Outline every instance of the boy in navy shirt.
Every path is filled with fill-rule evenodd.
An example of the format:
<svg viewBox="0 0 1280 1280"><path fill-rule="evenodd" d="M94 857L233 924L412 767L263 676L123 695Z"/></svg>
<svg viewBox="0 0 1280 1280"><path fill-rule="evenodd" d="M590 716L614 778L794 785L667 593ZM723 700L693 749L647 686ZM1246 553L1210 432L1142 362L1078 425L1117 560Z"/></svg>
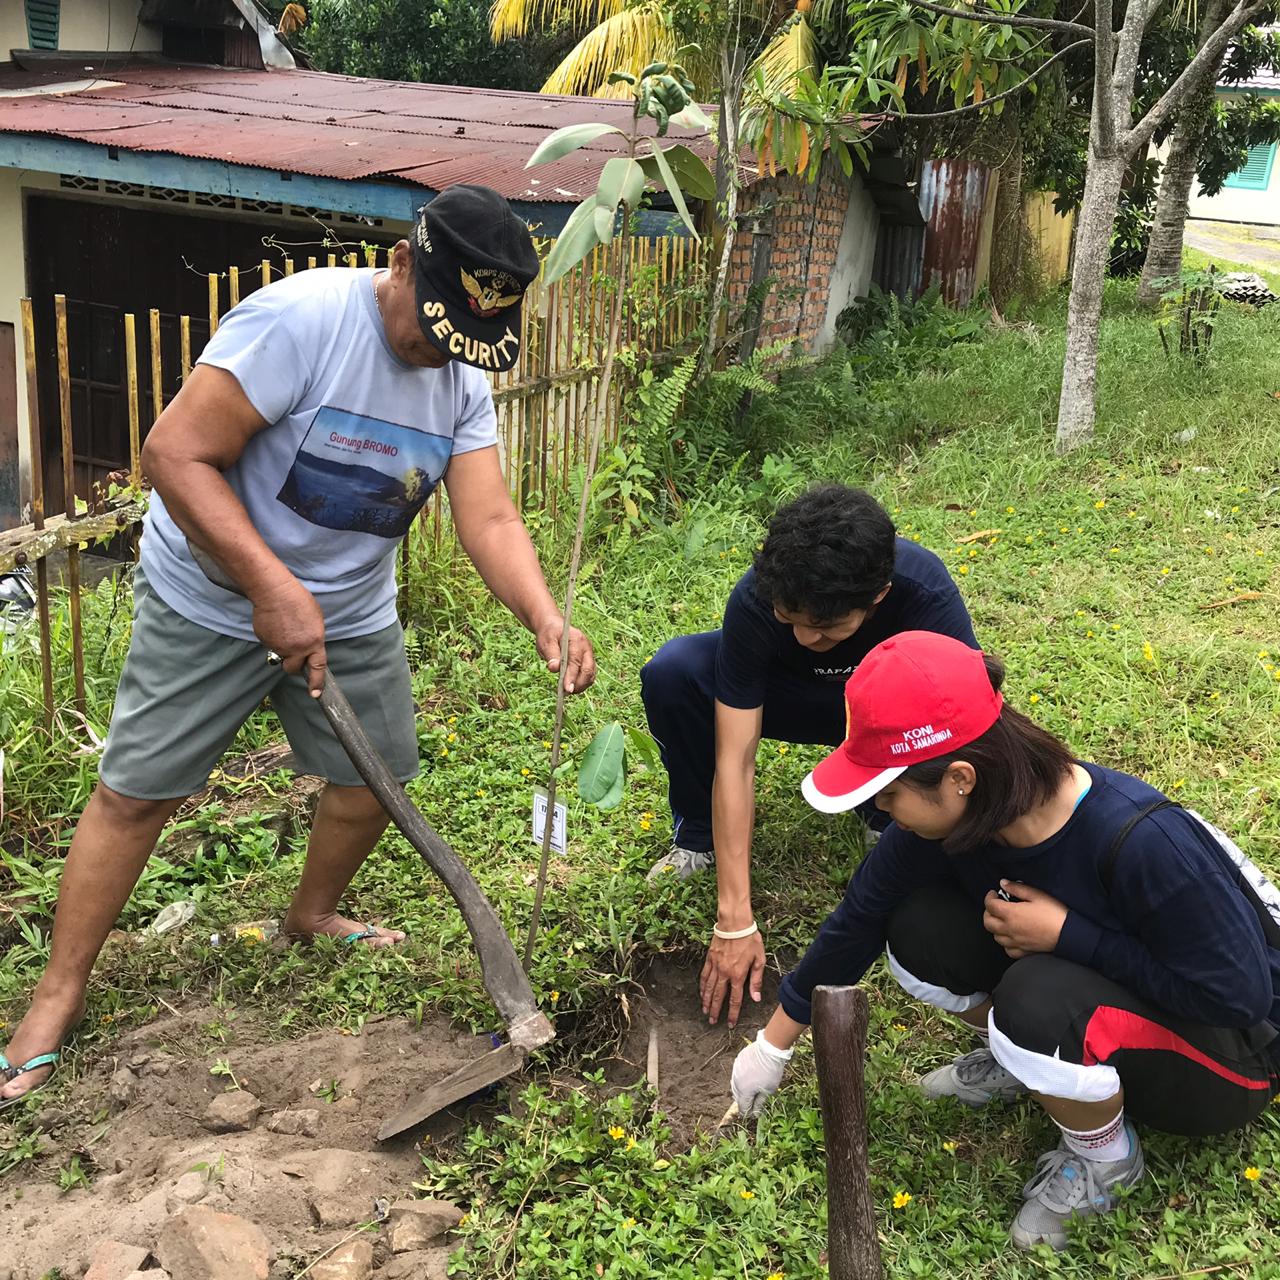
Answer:
<svg viewBox="0 0 1280 1280"><path fill-rule="evenodd" d="M805 796L823 812L840 812L872 799L893 820L801 961L781 984L779 1009L734 1064L734 1101L750 1115L779 1087L794 1045L808 1025L815 987L856 983L883 949L890 974L915 998L951 1013L976 1032L980 1046L922 1078L923 1093L977 1107L1030 1093L1060 1129L1060 1145L1040 1158L1010 1232L1017 1247L1066 1247L1071 1219L1109 1211L1145 1171L1134 1120L1168 1132L1198 1136L1229 1132L1259 1117L1280 1087L1280 893L1225 834L1135 777L1075 759L1064 744L1002 701L1000 663L940 635L904 633L877 647L847 684L849 736L804 782Z"/></svg>
<svg viewBox="0 0 1280 1280"><path fill-rule="evenodd" d="M865 655L881 641L906 629L944 633L977 648L971 622L957 588L937 555L897 535L888 513L866 492L833 483L813 489L777 511L753 568L738 582L727 602L722 629L669 640L640 673L649 729L660 745L667 769L674 829L671 851L650 870L650 879L665 873L686 877L714 864L718 880L718 914L700 984L703 1008L714 1023L728 994L728 1024L737 1023L745 986L758 1001L765 951L751 907L750 858L754 819L755 754L762 736L788 743L837 745L846 733L843 684Z"/></svg>

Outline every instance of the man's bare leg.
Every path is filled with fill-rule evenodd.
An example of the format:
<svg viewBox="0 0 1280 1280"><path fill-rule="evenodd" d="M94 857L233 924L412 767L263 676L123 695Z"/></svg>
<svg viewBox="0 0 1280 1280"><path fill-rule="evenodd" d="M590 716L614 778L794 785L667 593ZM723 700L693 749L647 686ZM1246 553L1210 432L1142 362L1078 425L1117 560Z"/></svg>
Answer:
<svg viewBox="0 0 1280 1280"><path fill-rule="evenodd" d="M30 1007L4 1053L14 1066L59 1048L69 1031L82 1016L85 992L90 973L108 933L114 926L147 861L166 822L184 799L140 800L120 795L99 781L79 821L65 860L55 917L50 961L34 992ZM0 1098L21 1096L45 1080L53 1068L42 1068L14 1079L0 1089Z"/></svg>
<svg viewBox="0 0 1280 1280"><path fill-rule="evenodd" d="M285 933L298 936L330 935L347 936L364 930L364 924L336 914L343 893L389 823L386 813L368 788L339 786L330 783L322 790L310 836L302 878L282 926ZM404 932L378 928L375 936L364 941L367 946L388 946L404 940Z"/></svg>

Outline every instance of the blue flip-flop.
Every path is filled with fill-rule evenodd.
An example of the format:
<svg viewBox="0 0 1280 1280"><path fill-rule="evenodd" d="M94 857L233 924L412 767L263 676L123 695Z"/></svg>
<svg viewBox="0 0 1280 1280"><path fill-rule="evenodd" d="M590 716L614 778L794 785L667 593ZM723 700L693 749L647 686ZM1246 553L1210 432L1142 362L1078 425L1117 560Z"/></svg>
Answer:
<svg viewBox="0 0 1280 1280"><path fill-rule="evenodd" d="M355 944L373 938L381 937L376 927L365 925L359 930L342 936L342 941L346 944ZM393 940L390 945L398 945Z"/></svg>
<svg viewBox="0 0 1280 1280"><path fill-rule="evenodd" d="M53 1066L54 1069L45 1080L22 1094L9 1098L0 1098L0 1111L22 1102L43 1090L55 1076L60 1057L60 1051L35 1056L23 1065L15 1066L8 1061L4 1054L0 1053L0 1083L6 1084L25 1074L39 1069L45 1066Z"/></svg>

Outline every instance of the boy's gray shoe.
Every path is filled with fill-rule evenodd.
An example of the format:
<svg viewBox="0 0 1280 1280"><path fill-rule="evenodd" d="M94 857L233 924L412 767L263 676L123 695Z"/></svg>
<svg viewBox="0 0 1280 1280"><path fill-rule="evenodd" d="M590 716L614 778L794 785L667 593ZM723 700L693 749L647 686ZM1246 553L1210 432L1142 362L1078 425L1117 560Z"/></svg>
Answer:
<svg viewBox="0 0 1280 1280"><path fill-rule="evenodd" d="M1027 1091L1020 1081L999 1064L988 1047L982 1046L925 1075L919 1082L919 1086L926 1096L932 1099L953 1097L965 1105L976 1108L984 1106L994 1098L1004 1101L1011 1101Z"/></svg>
<svg viewBox="0 0 1280 1280"><path fill-rule="evenodd" d="M1073 1219L1111 1211L1117 1204L1119 1191L1140 1181L1145 1171L1144 1159L1136 1132L1126 1123L1130 1144L1129 1154L1120 1161L1100 1162L1086 1160L1062 1144L1039 1159L1036 1175L1023 1188L1024 1204L1011 1227L1011 1239L1019 1249L1029 1249L1044 1242L1060 1252L1069 1244L1068 1226Z"/></svg>
<svg viewBox="0 0 1280 1280"><path fill-rule="evenodd" d="M652 866L645 879L652 882L665 874L674 874L680 879L686 879L714 865L715 855L713 850L692 850L673 844L670 850Z"/></svg>

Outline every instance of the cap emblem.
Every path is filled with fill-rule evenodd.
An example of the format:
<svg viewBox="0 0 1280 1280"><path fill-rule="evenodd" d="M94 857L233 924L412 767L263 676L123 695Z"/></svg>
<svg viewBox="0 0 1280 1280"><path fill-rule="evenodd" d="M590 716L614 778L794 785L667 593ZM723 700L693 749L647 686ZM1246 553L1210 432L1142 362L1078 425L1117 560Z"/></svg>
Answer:
<svg viewBox="0 0 1280 1280"><path fill-rule="evenodd" d="M511 306L520 301L523 295L523 291L516 280L506 272L493 268L476 268L472 273L460 267L461 280L471 311L479 317L488 318L495 316L500 310Z"/></svg>

